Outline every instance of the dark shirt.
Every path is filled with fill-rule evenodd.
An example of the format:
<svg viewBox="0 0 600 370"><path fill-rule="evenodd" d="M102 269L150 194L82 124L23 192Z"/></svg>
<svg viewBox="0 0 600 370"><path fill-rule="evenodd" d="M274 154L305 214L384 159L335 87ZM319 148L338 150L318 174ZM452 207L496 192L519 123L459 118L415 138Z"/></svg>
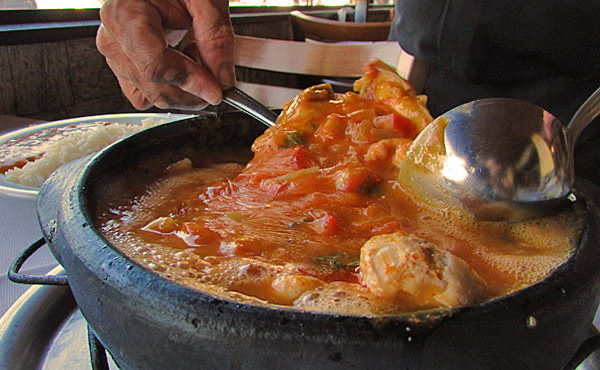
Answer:
<svg viewBox="0 0 600 370"><path fill-rule="evenodd" d="M532 102L551 112L566 125L577 109L600 85L600 0L503 0L499 1L479 0L397 0L395 17L390 38L398 41L404 50L430 65L428 76L423 93L429 97L428 106L434 117L467 101L489 97L512 97ZM577 173L600 184L600 124L598 120L584 131L579 140L576 156Z"/></svg>

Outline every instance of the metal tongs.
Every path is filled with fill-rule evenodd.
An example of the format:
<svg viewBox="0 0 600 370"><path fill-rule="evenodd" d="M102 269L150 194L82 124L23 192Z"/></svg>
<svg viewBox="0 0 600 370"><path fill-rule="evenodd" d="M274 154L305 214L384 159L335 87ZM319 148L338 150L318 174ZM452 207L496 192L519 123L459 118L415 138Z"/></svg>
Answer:
<svg viewBox="0 0 600 370"><path fill-rule="evenodd" d="M223 101L232 106L244 112L268 126L275 126L278 115L264 105L234 86L233 88L223 91Z"/></svg>

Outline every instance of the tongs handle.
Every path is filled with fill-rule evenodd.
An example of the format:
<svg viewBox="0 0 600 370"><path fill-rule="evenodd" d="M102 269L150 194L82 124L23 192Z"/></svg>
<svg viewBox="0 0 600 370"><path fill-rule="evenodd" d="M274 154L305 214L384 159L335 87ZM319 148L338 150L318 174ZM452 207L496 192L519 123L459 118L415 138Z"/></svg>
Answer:
<svg viewBox="0 0 600 370"><path fill-rule="evenodd" d="M233 88L223 91L223 101L232 106L243 111L266 125L270 127L275 125L278 115L264 105L234 86Z"/></svg>

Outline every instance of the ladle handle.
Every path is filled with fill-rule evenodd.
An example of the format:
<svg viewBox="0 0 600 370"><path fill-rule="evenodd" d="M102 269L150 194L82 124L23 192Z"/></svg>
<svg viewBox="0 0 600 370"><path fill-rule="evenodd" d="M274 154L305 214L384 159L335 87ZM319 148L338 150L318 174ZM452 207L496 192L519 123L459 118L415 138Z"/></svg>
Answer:
<svg viewBox="0 0 600 370"><path fill-rule="evenodd" d="M223 100L228 104L243 111L268 126L273 126L276 122L278 115L264 105L242 91L235 87L234 87L223 92Z"/></svg>
<svg viewBox="0 0 600 370"><path fill-rule="evenodd" d="M578 138L581 133L600 113L600 86L580 107L570 121L567 127L567 131L569 136L569 143L572 151Z"/></svg>

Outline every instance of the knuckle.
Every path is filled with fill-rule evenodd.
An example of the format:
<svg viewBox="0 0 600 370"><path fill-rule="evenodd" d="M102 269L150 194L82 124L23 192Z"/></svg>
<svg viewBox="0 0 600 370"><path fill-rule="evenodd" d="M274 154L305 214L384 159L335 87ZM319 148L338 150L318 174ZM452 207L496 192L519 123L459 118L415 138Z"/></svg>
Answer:
<svg viewBox="0 0 600 370"><path fill-rule="evenodd" d="M234 35L230 27L225 25L221 25L214 30L213 38L215 46L223 47L228 46L234 43Z"/></svg>
<svg viewBox="0 0 600 370"><path fill-rule="evenodd" d="M164 64L160 62L155 59L151 59L144 66L141 72L144 80L154 83L170 83L172 78L175 78L175 76L170 76L166 69L168 68ZM171 74L176 74L179 72L171 72Z"/></svg>
<svg viewBox="0 0 600 370"><path fill-rule="evenodd" d="M232 46L235 42L235 37L232 29L230 25L224 24L217 24L210 28L205 31L202 35L203 40L202 45L214 50L224 49Z"/></svg>
<svg viewBox="0 0 600 370"><path fill-rule="evenodd" d="M98 50L102 55L106 56L111 54L114 47L114 42L111 38L110 34L108 34L105 28L101 25L98 31L96 38L96 45Z"/></svg>
<svg viewBox="0 0 600 370"><path fill-rule="evenodd" d="M161 66L160 63L153 59L150 59L144 66L141 71L141 76L142 74L143 79L152 82L158 82L159 79Z"/></svg>
<svg viewBox="0 0 600 370"><path fill-rule="evenodd" d="M112 9L113 1L111 0L107 0L100 9L99 14L100 19L102 23L105 23L110 20L110 16L108 15L112 13Z"/></svg>
<svg viewBox="0 0 600 370"><path fill-rule="evenodd" d="M154 83L175 85L180 86L186 83L189 78L189 74L187 69L178 58L179 56L167 56L163 54L163 57L159 58L152 58L147 62L142 71L142 75L146 80ZM171 53L168 50L164 53Z"/></svg>
<svg viewBox="0 0 600 370"><path fill-rule="evenodd" d="M118 8L117 0L107 0L100 9L99 14L100 20L102 24L106 25L111 26L116 16L116 12Z"/></svg>

